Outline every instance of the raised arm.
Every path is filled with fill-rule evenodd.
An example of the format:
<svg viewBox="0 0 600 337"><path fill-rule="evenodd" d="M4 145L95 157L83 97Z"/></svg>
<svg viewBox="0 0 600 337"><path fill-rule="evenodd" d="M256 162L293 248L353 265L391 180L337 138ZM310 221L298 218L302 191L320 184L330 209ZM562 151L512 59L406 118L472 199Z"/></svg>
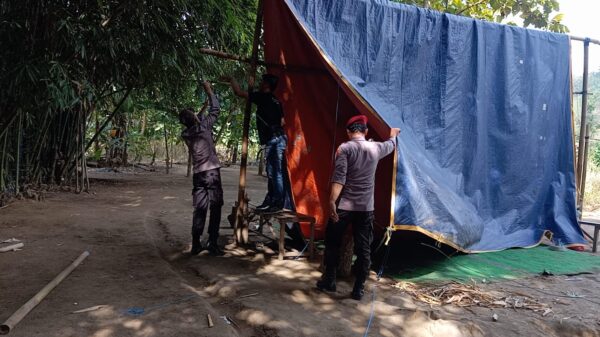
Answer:
<svg viewBox="0 0 600 337"><path fill-rule="evenodd" d="M397 128L392 128L390 131L390 137L387 141L380 143L379 144L379 157L380 159L387 156L388 155L393 152L396 146L396 138L399 134L401 129Z"/></svg>
<svg viewBox="0 0 600 337"><path fill-rule="evenodd" d="M204 81L203 84L204 89L208 97L208 106L209 108L208 113L205 119L207 123L209 128L211 128L218 118L220 111L220 104L218 99L214 93L212 87L208 81Z"/></svg>
<svg viewBox="0 0 600 337"><path fill-rule="evenodd" d="M247 91L242 90L239 84L236 80L231 77L223 77L224 80L229 82L232 89L235 95L239 97L246 98L246 100L249 96Z"/></svg>

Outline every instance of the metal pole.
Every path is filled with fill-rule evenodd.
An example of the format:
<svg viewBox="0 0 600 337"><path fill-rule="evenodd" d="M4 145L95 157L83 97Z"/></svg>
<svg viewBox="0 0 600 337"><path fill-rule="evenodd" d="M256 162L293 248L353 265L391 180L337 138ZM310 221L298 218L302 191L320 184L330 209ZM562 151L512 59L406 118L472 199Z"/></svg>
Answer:
<svg viewBox="0 0 600 337"><path fill-rule="evenodd" d="M588 79L589 57L589 40L584 40L584 63L583 76L582 99L582 106L580 128L580 132L578 152L577 165L577 174L578 190L581 191L582 189L582 180L584 155L585 137L585 133L587 125L587 113ZM580 193L579 199L582 200L582 193Z"/></svg>
<svg viewBox="0 0 600 337"><path fill-rule="evenodd" d="M600 40L588 38L581 37L575 36L569 36L572 40L581 41L583 42L588 41L595 44L600 45Z"/></svg>
<svg viewBox="0 0 600 337"><path fill-rule="evenodd" d="M241 158L238 197L238 204L236 220L234 230L235 238L237 244L248 244L248 229L247 224L244 220L244 215L247 207L245 198L246 192L246 179L248 148L248 144L251 110L251 101L247 99L244 113ZM248 87L248 93L252 92L254 85L258 60L258 48L260 40L263 11L262 12L263 1L259 0L258 5L256 19L252 53L249 70Z"/></svg>
<svg viewBox="0 0 600 337"><path fill-rule="evenodd" d="M590 126L588 125L586 126L585 141L584 155L583 168L581 178L581 186L579 198L579 206L581 211L580 213L581 217L583 213L583 205L585 193L585 186L587 169L588 157L589 144L590 132Z"/></svg>

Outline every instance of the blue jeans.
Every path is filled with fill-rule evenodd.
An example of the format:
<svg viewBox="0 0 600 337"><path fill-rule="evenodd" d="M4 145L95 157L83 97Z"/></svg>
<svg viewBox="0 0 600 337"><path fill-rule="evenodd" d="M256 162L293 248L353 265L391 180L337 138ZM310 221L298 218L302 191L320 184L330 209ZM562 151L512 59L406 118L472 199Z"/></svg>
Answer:
<svg viewBox="0 0 600 337"><path fill-rule="evenodd" d="M268 192L262 205L268 205L280 208L284 207L285 196L284 189L284 171L286 169L284 162L284 155L287 144L287 137L284 135L272 137L266 144L266 169L268 180Z"/></svg>

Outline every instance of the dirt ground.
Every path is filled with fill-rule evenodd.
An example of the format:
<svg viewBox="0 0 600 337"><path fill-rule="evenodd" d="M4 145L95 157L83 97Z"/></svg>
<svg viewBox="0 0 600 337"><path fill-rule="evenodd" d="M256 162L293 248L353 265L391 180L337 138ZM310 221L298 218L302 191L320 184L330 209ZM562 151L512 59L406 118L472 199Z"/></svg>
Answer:
<svg viewBox="0 0 600 337"><path fill-rule="evenodd" d="M600 336L600 274L588 274L570 278L562 276L481 284L482 289L527 293L552 307L552 313L548 314L519 309L492 309L480 307L432 306L413 301L409 296L390 286L394 281L384 278L376 284L373 276L368 286L369 291L361 303L349 299L350 281L341 281L336 295L327 295L313 290L314 284L320 275L317 261L293 260L277 261L269 253L254 249L228 248L224 257L202 255L190 258L183 254L189 247L191 216L191 179L184 176L184 167L178 167L169 175L157 172L93 172L92 194L48 193L44 202L22 200L0 210L0 241L14 237L26 243L23 250L0 254L0 322L7 318L84 250L89 250L92 254L9 334L14 337L61 336L121 337L126 336L364 336L372 308L374 313L369 336L547 336ZM222 244L230 243L231 230L226 219L230 203L237 196L237 168L224 168L223 174L226 205L223 211ZM252 170L249 175L249 194L256 201L263 193L265 181ZM83 313L72 312L99 305L100 309ZM211 315L215 327L207 327L207 314ZM579 294L581 298L567 297L568 292ZM231 317L228 324L222 316Z"/></svg>

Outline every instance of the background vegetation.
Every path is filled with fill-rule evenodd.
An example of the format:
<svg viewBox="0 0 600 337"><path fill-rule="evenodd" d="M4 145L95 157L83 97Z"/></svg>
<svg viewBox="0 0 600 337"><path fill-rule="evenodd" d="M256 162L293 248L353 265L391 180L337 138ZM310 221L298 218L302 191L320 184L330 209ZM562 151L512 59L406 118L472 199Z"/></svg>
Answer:
<svg viewBox="0 0 600 337"><path fill-rule="evenodd" d="M198 80L204 79L214 80L225 74L232 75L242 81L246 78L245 65L204 55L199 52L200 48L209 48L244 56L250 55L257 0L106 0L56 1L11 0L0 2L0 138L0 205L3 197L13 197L29 187L58 184L75 185L79 192L86 187L86 163L110 166L117 166L142 162L153 164L186 160L187 152L179 137L181 130L175 113L185 107L200 108L205 98L198 91ZM562 32L568 31L561 23L558 3L554 0L419 0L402 2L430 7L437 10L498 22L520 21L524 26ZM240 144L243 102L232 95L226 84L215 82L215 88L223 103L223 110L215 130L220 155L224 161L235 161ZM250 160L255 158L258 150L255 131L252 127Z"/></svg>

